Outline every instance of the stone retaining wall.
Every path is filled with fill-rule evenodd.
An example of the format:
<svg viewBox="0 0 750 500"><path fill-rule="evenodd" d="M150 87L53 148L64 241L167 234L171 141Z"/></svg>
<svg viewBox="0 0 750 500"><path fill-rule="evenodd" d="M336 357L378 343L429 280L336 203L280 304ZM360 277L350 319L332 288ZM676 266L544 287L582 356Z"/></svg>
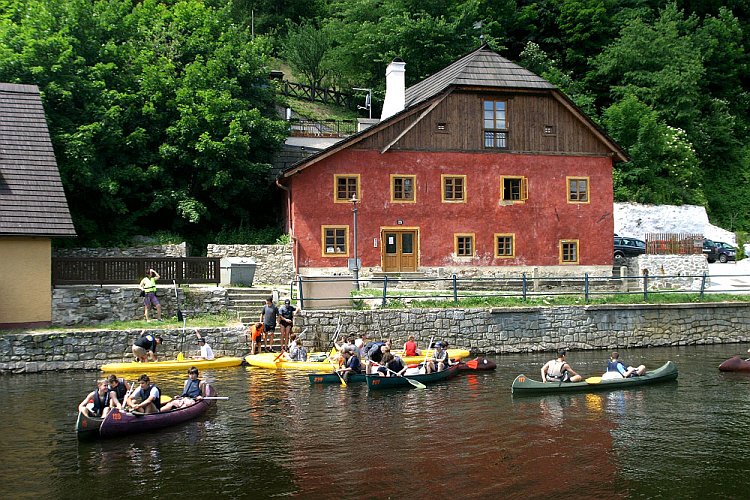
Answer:
<svg viewBox="0 0 750 500"><path fill-rule="evenodd" d="M29 373L41 371L76 369L97 369L103 364L111 362L132 361L131 345L140 335L140 330L95 330L91 331L45 333L29 333L0 335L0 373ZM207 337L216 355L239 356L246 354L249 350L244 328L200 328L201 335ZM185 356L197 355L198 351L194 329L187 329L183 338L182 330L152 330L152 333L163 336L163 344L156 350L161 359L175 359L178 352L183 352Z"/></svg>
<svg viewBox="0 0 750 500"><path fill-rule="evenodd" d="M135 247L121 248L115 247L89 248L85 247L79 248L57 248L53 249L53 257L102 258L128 257L171 258L187 257L188 251L186 241L179 244L150 245Z"/></svg>
<svg viewBox="0 0 750 500"><path fill-rule="evenodd" d="M226 245L208 244L207 249L207 257L246 257L253 258L257 264L253 282L259 284L271 284L288 285L295 277L292 250L292 244L280 245Z"/></svg>
<svg viewBox="0 0 750 500"><path fill-rule="evenodd" d="M307 330L304 336L305 344L311 349L320 349L327 346L340 321L343 335L356 335L365 331L374 339L394 332L397 346L411 334L423 345L432 337L449 341L452 347L473 349L480 352L492 354L539 351L553 351L562 346L572 349L588 350L748 342L750 338L750 303L712 303L706 304L576 306L478 309L426 309L363 311L304 311L297 318L295 326L296 331ZM107 361L130 360L130 346L140 332L99 330L86 332L25 333L0 335L0 372L15 372L66 369L93 369ZM250 350L244 330L237 328L203 329L217 355L242 355ZM180 348L180 330L155 331L166 339L159 351L166 358L173 360ZM191 330L183 347L185 353L195 348Z"/></svg>
<svg viewBox="0 0 750 500"><path fill-rule="evenodd" d="M53 288L52 307L52 326L94 325L114 321L125 321L143 318L143 300L137 287L108 286L98 287L72 286ZM200 314L218 314L226 312L228 301L227 290L219 287L177 287L181 310L188 317ZM162 306L162 318L175 318L177 310L173 287L159 287L156 293Z"/></svg>

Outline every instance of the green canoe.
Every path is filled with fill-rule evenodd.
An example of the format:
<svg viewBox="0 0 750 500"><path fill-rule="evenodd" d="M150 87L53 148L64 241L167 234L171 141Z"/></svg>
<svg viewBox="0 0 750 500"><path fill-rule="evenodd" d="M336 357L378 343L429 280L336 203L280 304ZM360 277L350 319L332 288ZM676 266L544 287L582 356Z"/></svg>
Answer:
<svg viewBox="0 0 750 500"><path fill-rule="evenodd" d="M530 379L522 374L516 377L512 384L512 394L517 395L528 395L573 392L588 392L610 390L618 390L638 386L675 380L678 375L677 367L669 360L658 369L646 372L643 376L615 379L607 379L603 380L599 377L591 377L581 382L570 383L550 382L545 383Z"/></svg>
<svg viewBox="0 0 750 500"><path fill-rule="evenodd" d="M397 376L384 377L376 375L370 375L366 377L367 379L368 388L373 390L386 389L396 387L412 387L408 380L409 379L425 384L429 384L448 379L456 375L459 369L459 365L455 364L449 368L439 372L406 376L401 377Z"/></svg>

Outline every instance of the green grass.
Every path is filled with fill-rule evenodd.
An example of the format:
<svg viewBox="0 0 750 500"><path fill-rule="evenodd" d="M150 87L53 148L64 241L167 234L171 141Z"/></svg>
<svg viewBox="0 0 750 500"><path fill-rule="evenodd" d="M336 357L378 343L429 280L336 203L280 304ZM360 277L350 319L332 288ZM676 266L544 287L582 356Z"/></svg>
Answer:
<svg viewBox="0 0 750 500"><path fill-rule="evenodd" d="M182 329L183 323L174 318L162 318L165 320L161 322L153 320L147 323L145 320L117 321L95 325L60 327L38 328L27 330L14 329L10 330L0 330L4 334L36 332L69 332L91 330L122 330L145 329ZM228 313L217 315L203 315L187 318L186 327L187 329L206 327L224 327L239 324L235 315Z"/></svg>
<svg viewBox="0 0 750 500"><path fill-rule="evenodd" d="M663 304L729 302L750 302L750 295L716 294L706 294L702 297L697 293L649 292L647 301L644 301L642 293L602 295L590 295L588 303L582 295L529 295L525 301L522 297L512 297L492 296L460 297L456 303L452 298L438 299L427 298L432 295L450 295L450 292L422 291L400 291L387 299L385 309L426 308L474 308L497 307L515 307L589 305L624 304ZM373 293L369 290L361 290L353 299L357 309L368 309L363 304L363 298L380 298L382 294ZM426 298L408 298L417 294Z"/></svg>

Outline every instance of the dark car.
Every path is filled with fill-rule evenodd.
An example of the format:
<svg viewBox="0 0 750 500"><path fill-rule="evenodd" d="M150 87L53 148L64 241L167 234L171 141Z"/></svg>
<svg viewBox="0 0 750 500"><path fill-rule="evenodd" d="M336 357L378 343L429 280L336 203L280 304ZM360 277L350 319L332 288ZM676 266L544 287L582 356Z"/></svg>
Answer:
<svg viewBox="0 0 750 500"><path fill-rule="evenodd" d="M717 248L718 254L718 258L719 262L724 263L736 260L736 247L724 242L715 242Z"/></svg>
<svg viewBox="0 0 750 500"><path fill-rule="evenodd" d="M642 240L634 238L615 236L614 239L614 256L615 262L620 262L627 257L635 257L642 254L645 254L646 250L646 243Z"/></svg>
<svg viewBox="0 0 750 500"><path fill-rule="evenodd" d="M708 263L712 263L716 262L719 258L719 250L717 244L712 240L704 238L703 243L703 248L702 250L707 259Z"/></svg>

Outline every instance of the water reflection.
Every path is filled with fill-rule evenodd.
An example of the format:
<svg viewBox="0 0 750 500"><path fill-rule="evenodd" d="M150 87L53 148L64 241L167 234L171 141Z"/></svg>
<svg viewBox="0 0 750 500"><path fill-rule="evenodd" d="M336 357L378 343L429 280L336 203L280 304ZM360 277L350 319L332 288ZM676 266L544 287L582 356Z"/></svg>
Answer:
<svg viewBox="0 0 750 500"><path fill-rule="evenodd" d="M297 496L307 498L378 498L403 496L536 498L564 494L578 498L637 496L669 498L678 490L685 497L714 496L743 497L748 464L737 445L750 439L750 375L720 374L715 367L732 353L732 345L645 350L628 354L655 367L672 358L680 370L679 382L628 391L512 398L509 384L519 372L536 374L548 355L530 354L497 357L497 372L462 374L454 380L423 390L372 391L361 385L310 386L305 374L238 368L203 373L229 401L218 401L215 409L195 421L155 433L91 443L77 443L73 430L77 404L99 375L90 371L0 377L0 417L9 431L0 442L4 465L0 470L0 498L70 498L84 491L99 491L107 480L119 484L126 499L147 492L156 498L189 494L195 497L261 498L273 496ZM600 373L606 353L575 353L575 367L585 374ZM154 378L166 394L179 394L185 374L159 374ZM704 471L712 477L702 481Z"/></svg>

